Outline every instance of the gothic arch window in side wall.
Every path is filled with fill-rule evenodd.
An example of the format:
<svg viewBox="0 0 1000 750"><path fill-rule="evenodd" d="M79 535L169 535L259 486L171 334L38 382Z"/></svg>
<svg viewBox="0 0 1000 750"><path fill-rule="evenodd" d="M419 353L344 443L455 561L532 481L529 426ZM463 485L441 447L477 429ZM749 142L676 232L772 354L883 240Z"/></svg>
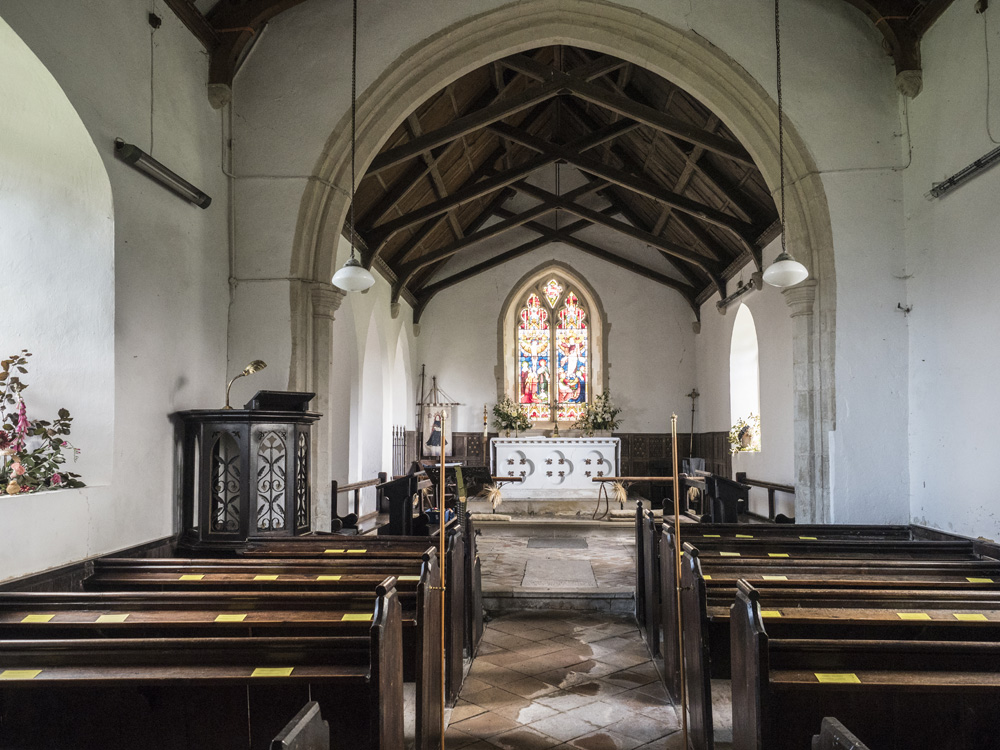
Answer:
<svg viewBox="0 0 1000 750"><path fill-rule="evenodd" d="M758 342L756 329L752 314L745 304L739 306L734 324L731 341L730 364L730 390L731 418L734 429L740 425L745 435L739 435L741 440L736 450L759 451L761 445Z"/></svg>
<svg viewBox="0 0 1000 750"><path fill-rule="evenodd" d="M588 311L571 286L555 276L551 276L523 296L516 321L517 399L533 422L556 422L573 423L580 419L583 407L590 399L590 351Z"/></svg>

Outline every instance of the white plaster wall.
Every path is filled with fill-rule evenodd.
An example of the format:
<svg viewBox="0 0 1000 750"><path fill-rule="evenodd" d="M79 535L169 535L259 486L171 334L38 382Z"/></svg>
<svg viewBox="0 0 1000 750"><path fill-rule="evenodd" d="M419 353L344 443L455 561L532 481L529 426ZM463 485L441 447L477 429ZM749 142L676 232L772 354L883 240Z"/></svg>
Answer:
<svg viewBox="0 0 1000 750"><path fill-rule="evenodd" d="M614 403L623 409L621 432L668 432L671 412L682 410L694 381L694 356L693 311L675 291L557 243L504 264L436 295L421 318L416 364L426 363L428 376L437 375L439 385L460 405L454 409L454 424L457 431L481 431L483 404L491 408L497 398L498 321L505 299L522 276L549 260L557 260L568 265L591 284L605 310L607 322L608 383Z"/></svg>
<svg viewBox="0 0 1000 750"><path fill-rule="evenodd" d="M837 256L837 430L831 442L834 516L839 521L901 521L907 516L907 443L885 438L906 431L908 407L906 390L907 352L905 321L889 315L901 295L902 243L902 194L895 168L901 167L901 128L892 60L884 54L880 34L861 13L839 0L790 0L782 5L785 107L789 123L804 140L821 172L830 203ZM237 278L283 278L291 267L285 249L292 244L298 219L297 202L330 134L349 104L349 8L313 0L280 15L269 25L235 82L234 135L237 151L236 226L267 220L269 231L241 233L236 252ZM773 48L773 4L764 0L747 0L736 5L725 0L623 0L617 5L636 9L709 40L752 75L772 96L776 90ZM462 33L448 28L473 14L508 6L512 14L532 4L482 0L396 0L390 13L380 6L362 6L360 13L358 86L362 93L388 66L405 61L406 51L433 34ZM485 301L472 293L476 286L444 292L430 307L464 314L447 329L479 330L483 327L466 317L467 303ZM491 373L456 377L471 385L458 399L471 404L457 426L478 429L477 416L493 379ZM612 370L612 389L630 391L645 386L640 375L623 376ZM686 399L651 412L648 429L663 430L665 412L685 410ZM622 57L629 58L629 39L615 39ZM433 336L433 314L423 320L424 337ZM421 353L442 348L423 340Z"/></svg>
<svg viewBox="0 0 1000 750"><path fill-rule="evenodd" d="M761 449L759 453L741 452L733 455L733 473L744 471L750 478L795 485L794 457L793 410L792 323L789 310L779 289L766 285L764 289L746 294L740 300L753 314L758 340L761 431ZM697 385L700 395L696 404L695 429L699 432L728 432L732 424L730 413L730 353L732 334L739 303L729 306L723 316L717 309L718 295L714 295L702 307L702 331L695 338ZM763 515L767 513L767 492L754 487L750 496L752 510ZM793 497L778 494L775 510L789 516L795 516ZM685 412L679 412L679 424L686 431L689 426L690 405ZM764 250L768 259L777 252L777 241ZM752 269L748 267L741 274L748 281ZM736 287L731 283L729 292Z"/></svg>
<svg viewBox="0 0 1000 750"><path fill-rule="evenodd" d="M45 65L80 116L107 170L114 201L114 333L94 330L97 362L113 344L113 400L100 388L81 387L76 415L99 409L114 422L81 449L91 456L112 449L112 475L93 475L109 485L0 501L0 578L29 573L165 536L173 532L173 433L167 414L178 410L219 405L224 395L228 290L226 181L220 170L219 121L206 99L207 59L201 46L159 0L140 4L119 0L85 4L72 0L2 0L0 15ZM214 197L212 207L202 212L113 158L113 138L121 137L147 151ZM39 352L54 343L41 328L27 333ZM163 17L163 26L153 35L151 66L150 9ZM59 262L71 270L76 247L67 242ZM71 279L96 296L102 288L79 274ZM0 129L0 142L9 139L9 133Z"/></svg>
<svg viewBox="0 0 1000 750"><path fill-rule="evenodd" d="M1000 171L995 167L936 201L924 198L931 187L997 147L1000 136L1000 104L995 87L1000 79L1000 11L993 7L983 16L976 15L969 4L955 3L923 39L924 91L911 105L910 120L913 133L913 164L904 172L907 288L904 303L913 306L909 317L909 461L910 513L912 521L967 535L1000 539L1000 510L989 488L989 479L997 462L996 437L1000 416L997 382L1000 360L995 333L1000 323L1000 299L997 294L1000 224L996 198L1000 191ZM988 34L992 66L991 139L986 130L986 76L984 23Z"/></svg>

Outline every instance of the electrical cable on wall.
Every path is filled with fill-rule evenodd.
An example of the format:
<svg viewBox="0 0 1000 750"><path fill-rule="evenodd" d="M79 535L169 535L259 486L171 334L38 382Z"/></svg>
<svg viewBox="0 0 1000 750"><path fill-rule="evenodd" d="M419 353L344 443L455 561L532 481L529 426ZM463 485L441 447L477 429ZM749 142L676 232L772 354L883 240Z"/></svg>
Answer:
<svg viewBox="0 0 1000 750"><path fill-rule="evenodd" d="M987 15L983 13L984 42L986 77L986 129L987 135L990 141L995 144L1000 144L1000 140L996 140L991 131L990 117L991 113L991 72Z"/></svg>

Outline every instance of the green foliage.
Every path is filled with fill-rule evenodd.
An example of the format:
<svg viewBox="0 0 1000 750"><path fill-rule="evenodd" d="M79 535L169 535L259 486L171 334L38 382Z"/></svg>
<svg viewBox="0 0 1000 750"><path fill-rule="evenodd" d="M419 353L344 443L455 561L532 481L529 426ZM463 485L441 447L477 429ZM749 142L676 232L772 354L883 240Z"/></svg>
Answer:
<svg viewBox="0 0 1000 750"><path fill-rule="evenodd" d="M19 494L41 490L85 486L78 474L59 468L65 463L67 452L76 460L79 451L66 440L70 433L72 418L68 410L59 408L56 420L28 420L22 393L28 386L19 376L27 374L28 358L33 355L24 349L19 353L0 361L0 493Z"/></svg>
<svg viewBox="0 0 1000 750"><path fill-rule="evenodd" d="M573 426L588 432L599 430L616 430L623 421L617 418L622 409L613 405L611 401L610 390L605 390L602 394L598 395L593 402L584 405L583 414L580 419Z"/></svg>
<svg viewBox="0 0 1000 750"><path fill-rule="evenodd" d="M732 426L728 436L728 440L731 446L731 453L742 452L760 452L760 417L751 413L745 418L741 418Z"/></svg>
<svg viewBox="0 0 1000 750"><path fill-rule="evenodd" d="M498 430L511 431L525 431L531 428L532 424L526 413L508 395L493 406L493 424Z"/></svg>

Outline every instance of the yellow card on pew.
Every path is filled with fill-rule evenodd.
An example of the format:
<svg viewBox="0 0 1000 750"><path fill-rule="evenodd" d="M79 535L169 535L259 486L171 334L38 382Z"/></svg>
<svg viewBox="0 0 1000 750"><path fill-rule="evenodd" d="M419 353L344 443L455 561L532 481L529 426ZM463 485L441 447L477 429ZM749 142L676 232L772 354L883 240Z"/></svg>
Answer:
<svg viewBox="0 0 1000 750"><path fill-rule="evenodd" d="M703 575L703 579L706 580L712 580L712 576L710 575Z"/></svg>
<svg viewBox="0 0 1000 750"><path fill-rule="evenodd" d="M720 556L735 557L741 556L741 553L737 552L733 552L721 551L719 553Z"/></svg>
<svg viewBox="0 0 1000 750"><path fill-rule="evenodd" d="M345 551L348 553L354 553L358 554L362 553L366 553L367 550L365 548L362 548L358 549L349 549Z"/></svg>
<svg viewBox="0 0 1000 750"><path fill-rule="evenodd" d="M818 540L818 538L813 536L799 536L800 541L801 540L810 540L814 541Z"/></svg>
<svg viewBox="0 0 1000 750"><path fill-rule="evenodd" d="M705 538L721 538L721 535L717 534L703 534L702 537Z"/></svg>
<svg viewBox="0 0 1000 750"><path fill-rule="evenodd" d="M0 671L0 680L24 680L33 679L39 675L42 670L16 669L10 669L6 670Z"/></svg>
<svg viewBox="0 0 1000 750"><path fill-rule="evenodd" d="M929 620L931 619L929 614L925 612L908 613L902 612L896 612L898 617L903 620Z"/></svg>
<svg viewBox="0 0 1000 750"><path fill-rule="evenodd" d="M414 575L401 575L397 577L399 581L419 581L421 576Z"/></svg>
<svg viewBox="0 0 1000 750"><path fill-rule="evenodd" d="M352 614L354 613L349 613L342 616L342 621L353 621L368 622L372 620L373 614L370 613L366 614L360 613Z"/></svg>
<svg viewBox="0 0 1000 750"><path fill-rule="evenodd" d="M247 614L220 614L215 617L215 622L243 622L247 616Z"/></svg>
<svg viewBox="0 0 1000 750"><path fill-rule="evenodd" d="M824 683L860 684L860 680L855 673L814 673L818 681Z"/></svg>
<svg viewBox="0 0 1000 750"><path fill-rule="evenodd" d="M977 613L954 613L954 617L958 620L971 622L976 621L987 621L987 618L985 614Z"/></svg>
<svg viewBox="0 0 1000 750"><path fill-rule="evenodd" d="M774 610L761 610L760 614L764 618L774 618L782 616L780 611Z"/></svg>
<svg viewBox="0 0 1000 750"><path fill-rule="evenodd" d="M788 577L784 575L762 575L763 580L773 581L788 580Z"/></svg>
<svg viewBox="0 0 1000 750"><path fill-rule="evenodd" d="M96 623L120 623L125 622L128 618L130 614L126 613L124 614L106 614L98 616Z"/></svg>
<svg viewBox="0 0 1000 750"><path fill-rule="evenodd" d="M320 575L316 577L318 581L335 581L341 579L341 575Z"/></svg>
<svg viewBox="0 0 1000 750"><path fill-rule="evenodd" d="M971 583L994 583L993 579L988 578L967 577L967 581Z"/></svg>
<svg viewBox="0 0 1000 750"><path fill-rule="evenodd" d="M768 553L768 556L774 558L788 558L790 554L786 553Z"/></svg>
<svg viewBox="0 0 1000 750"><path fill-rule="evenodd" d="M253 669L251 677L286 677L291 676L294 667L262 667Z"/></svg>
<svg viewBox="0 0 1000 750"><path fill-rule="evenodd" d="M735 538L750 539L754 538L753 535L737 534L736 533Z"/></svg>
<svg viewBox="0 0 1000 750"><path fill-rule="evenodd" d="M55 614L28 614L20 621L23 623L49 623L53 618Z"/></svg>
<svg viewBox="0 0 1000 750"><path fill-rule="evenodd" d="M267 574L265 575L255 575L254 580L278 580L278 574Z"/></svg>
<svg viewBox="0 0 1000 750"><path fill-rule="evenodd" d="M199 581L204 579L204 574L188 574L179 576L179 580L184 581Z"/></svg>
<svg viewBox="0 0 1000 750"><path fill-rule="evenodd" d="M340 553L342 553L346 550L342 549L327 549L323 552L327 554Z"/></svg>

